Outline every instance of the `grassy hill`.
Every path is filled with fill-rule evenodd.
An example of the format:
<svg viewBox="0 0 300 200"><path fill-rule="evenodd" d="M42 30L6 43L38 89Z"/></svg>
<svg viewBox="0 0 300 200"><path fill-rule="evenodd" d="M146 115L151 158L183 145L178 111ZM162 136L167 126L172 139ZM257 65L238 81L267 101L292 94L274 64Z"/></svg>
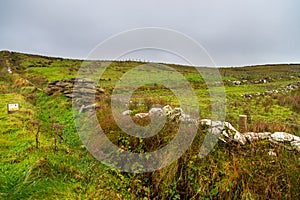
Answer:
<svg viewBox="0 0 300 200"><path fill-rule="evenodd" d="M0 57L0 199L268 199L300 199L300 160L299 153L275 146L263 141L244 146L218 143L209 155L202 159L198 157L199 148L205 134L205 130L200 129L190 149L179 159L166 168L150 173L139 174L122 172L108 167L95 159L87 150L80 140L75 127L71 100L59 93L49 96L44 91L51 81L75 78L84 61L24 54L15 52L1 51ZM239 114L247 114L249 131L285 131L300 136L300 88L291 91L245 99L242 95L275 90L279 91L289 85L300 81L300 65L291 64L289 65L269 65L219 69L226 90L226 120L236 126ZM102 127L109 138L121 148L128 151L139 152L162 147L174 136L173 124L168 124L160 136L141 142L123 133L114 122L110 109L110 97L115 85L127 71L145 63L128 61L115 61L111 63L107 61L98 61L84 64L92 74L98 67L109 66L99 81L99 86L106 91L98 102L101 108L97 110L97 116ZM170 105L174 107L179 105L176 97L169 89L158 84L152 83L139 88L133 94L131 108L134 113L147 112L152 104ZM176 65L168 65L182 74L189 82L196 94L199 102L201 118L210 118L211 99L205 82L201 76L194 68ZM19 102L21 106L20 112L7 115L6 104ZM267 154L271 148L278 156L272 157ZM8 73L7 68L12 70L12 74Z"/></svg>

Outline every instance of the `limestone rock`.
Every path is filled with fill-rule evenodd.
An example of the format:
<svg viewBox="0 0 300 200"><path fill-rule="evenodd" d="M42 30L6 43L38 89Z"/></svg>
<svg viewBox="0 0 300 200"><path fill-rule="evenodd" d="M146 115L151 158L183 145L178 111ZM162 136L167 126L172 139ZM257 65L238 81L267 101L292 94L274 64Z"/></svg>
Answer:
<svg viewBox="0 0 300 200"><path fill-rule="evenodd" d="M258 135L259 139L265 140L263 139L268 139L272 133L270 132L265 132L261 133L258 133Z"/></svg>
<svg viewBox="0 0 300 200"><path fill-rule="evenodd" d="M149 116L152 117L152 116L155 117L162 117L166 115L164 111L162 110L164 109L158 108L151 108L149 111Z"/></svg>
<svg viewBox="0 0 300 200"><path fill-rule="evenodd" d="M172 112L173 108L172 110L171 106L167 105L163 107L163 110L167 116L170 116Z"/></svg>
<svg viewBox="0 0 300 200"><path fill-rule="evenodd" d="M246 139L241 133L237 132L236 133L233 137L234 141L240 143L240 144L245 145L246 143Z"/></svg>
<svg viewBox="0 0 300 200"><path fill-rule="evenodd" d="M289 149L294 149L300 152L300 137L287 133L283 132L276 132L272 134L271 133L269 140L271 142L276 144L280 144L284 146Z"/></svg>
<svg viewBox="0 0 300 200"><path fill-rule="evenodd" d="M136 116L135 117L141 118L141 119L149 116L149 113L138 113L134 115Z"/></svg>
<svg viewBox="0 0 300 200"><path fill-rule="evenodd" d="M88 111L92 111L96 109L97 108L99 108L99 105L97 104L93 104L89 105L86 105L88 106L82 105L79 111L79 113L85 112Z"/></svg>
<svg viewBox="0 0 300 200"><path fill-rule="evenodd" d="M172 121L178 123L180 122L185 123L191 123L195 124L198 123L198 119L192 119L190 116L190 115L185 114L181 108L176 108L172 109L172 107L168 105L167 105L162 108L151 108L148 113L138 113L134 116L141 118L148 116L153 117L151 116L160 117L166 116L169 121Z"/></svg>
<svg viewBox="0 0 300 200"><path fill-rule="evenodd" d="M277 156L276 152L272 151L274 150L269 150L268 155L271 156L276 157Z"/></svg>
<svg viewBox="0 0 300 200"><path fill-rule="evenodd" d="M180 118L180 121L184 123L197 123L197 120L191 118L191 116L184 113L183 112Z"/></svg>
<svg viewBox="0 0 300 200"><path fill-rule="evenodd" d="M248 132L244 134L245 138L250 142L252 142L260 139L258 133L250 132Z"/></svg>
<svg viewBox="0 0 300 200"><path fill-rule="evenodd" d="M293 135L283 132L276 132L270 135L270 139L275 141L278 142L290 142L294 140L294 139Z"/></svg>
<svg viewBox="0 0 300 200"><path fill-rule="evenodd" d="M227 143L228 139L230 141L234 141L244 145L246 144L246 139L244 135L240 133L228 122L214 121L207 119L203 119L199 121L202 126L207 126L209 127L208 132L213 134L219 137L220 140Z"/></svg>
<svg viewBox="0 0 300 200"><path fill-rule="evenodd" d="M121 113L123 114L121 115L125 116L129 115L133 112L131 110L127 110Z"/></svg>

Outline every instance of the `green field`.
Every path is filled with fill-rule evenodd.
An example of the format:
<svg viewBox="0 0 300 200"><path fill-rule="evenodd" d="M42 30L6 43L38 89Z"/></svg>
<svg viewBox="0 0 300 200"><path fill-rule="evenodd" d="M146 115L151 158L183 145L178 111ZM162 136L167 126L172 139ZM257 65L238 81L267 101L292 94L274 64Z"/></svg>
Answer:
<svg viewBox="0 0 300 200"><path fill-rule="evenodd" d="M3 51L0 54L0 199L300 199L300 153L277 146L272 146L265 141L240 146L236 144L226 144L219 142L205 158L199 159L198 152L206 132L200 128L191 146L180 158L169 166L154 172L144 173L128 173L110 168L93 157L81 142L76 130L71 100L59 93L49 96L43 92L51 81L76 77L79 69L88 74L93 74L92 78L99 79L98 85L106 91L97 102L101 107L96 111L99 122L109 139L123 150L140 153L161 148L173 138L177 128L176 124L168 123L157 137L142 140L129 136L118 127L111 114L110 98L115 86L127 72L146 63L127 61L115 61L110 63L106 61L85 62L78 60L55 58ZM222 68L218 70L221 76L226 94L226 120L237 128L238 116L245 113L248 117L248 131L267 132L283 131L300 136L300 87L292 91L247 99L241 95L282 89L289 85L300 81L300 64L270 65L233 68ZM135 90L131 98L132 102L129 106L133 113L147 112L153 104L180 106L178 99L171 90L159 83L148 81L149 77L135 71L137 77L144 80L145 85ZM210 92L203 78L193 67L165 64L182 75L195 91L200 108L200 118L211 118L211 97L208 92L220 93L224 88L216 85ZM20 103L21 107L19 113L7 114L7 103ZM149 72L159 80L159 70L155 69ZM267 154L271 148L278 154L275 158ZM7 67L12 68L13 74L7 73ZM231 81L244 81L240 86ZM173 76L175 72L168 72L169 76ZM103 72L100 80L97 74ZM269 80L264 83L260 81L265 79ZM170 83L176 86L176 81ZM146 123L140 120L136 123ZM128 88L133 87L127 83ZM103 67L108 67L104 72ZM211 79L216 78L211 74ZM180 84L176 88L181 89Z"/></svg>

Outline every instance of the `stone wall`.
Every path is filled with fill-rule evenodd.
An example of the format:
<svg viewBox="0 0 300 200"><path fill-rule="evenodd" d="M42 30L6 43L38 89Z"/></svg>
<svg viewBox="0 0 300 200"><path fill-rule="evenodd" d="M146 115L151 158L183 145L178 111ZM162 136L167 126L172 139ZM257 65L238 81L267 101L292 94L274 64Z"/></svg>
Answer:
<svg viewBox="0 0 300 200"><path fill-rule="evenodd" d="M153 108L147 113L139 113L135 114L135 117L143 118L149 116L154 115L162 117L162 116L166 116L168 121L173 121L177 123L182 123L199 124L202 128L206 128L208 133L210 133L221 141L226 143L231 142L235 142L241 145L245 145L254 141L259 140L268 140L272 144L286 147L287 149L300 151L300 137L288 133L282 132L275 132L273 133L269 132L265 132L259 133L249 132L241 133L230 124L229 122L215 121L208 119L202 119L200 120L196 119L192 119L189 115L185 114L181 108L173 108L168 105L161 108ZM123 112L123 115L129 115L133 112L129 110Z"/></svg>
<svg viewBox="0 0 300 200"><path fill-rule="evenodd" d="M73 99L80 105L88 105L94 103L94 99L96 99L100 98L100 95L105 93L105 91L101 88L97 86L93 80L85 78L78 79L74 78L70 78L72 79L64 80L66 79L54 81L49 83L45 91L46 94L51 95L60 93L64 94L67 98ZM76 85L76 89L74 89L75 82L77 83Z"/></svg>
<svg viewBox="0 0 300 200"><path fill-rule="evenodd" d="M248 99L255 97L263 97L272 95L280 93L286 93L294 90L298 88L299 86L300 88L300 82L297 82L290 84L285 87L282 89L267 91L266 91L262 93L255 93L247 94L243 94L242 97L246 98L250 98Z"/></svg>

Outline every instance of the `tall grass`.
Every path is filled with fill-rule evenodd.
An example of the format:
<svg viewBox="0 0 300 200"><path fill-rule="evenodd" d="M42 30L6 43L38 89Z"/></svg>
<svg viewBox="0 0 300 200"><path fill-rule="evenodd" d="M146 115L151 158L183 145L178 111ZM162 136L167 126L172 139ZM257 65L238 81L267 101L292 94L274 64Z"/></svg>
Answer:
<svg viewBox="0 0 300 200"><path fill-rule="evenodd" d="M290 108L299 113L300 113L300 88L297 89L290 94L292 95L283 95L285 94L276 95L275 97L278 101L279 105L290 107Z"/></svg>
<svg viewBox="0 0 300 200"><path fill-rule="evenodd" d="M170 165L158 171L140 174L133 174L121 172L116 172L128 178L134 184L130 184L128 190L133 191L134 199L141 199L145 198L156 199L255 199L259 198L264 199L295 199L300 198L300 190L298 186L300 182L299 177L300 172L298 154L283 148L270 146L263 141L254 143L243 147L236 144L229 144L219 143L203 160L198 157L199 150L204 138L206 131L199 128L197 135L189 149L179 160L175 161ZM104 100L101 104L102 108L98 111L99 121L106 131L108 136L112 141L116 141L117 145L127 151L142 153L152 151L160 148L165 145L174 135L174 124L170 123L166 125L158 135L149 139L144 139L142 143L136 138L130 137L119 130L112 117L108 114L110 109L109 105L105 106ZM255 131L289 131L284 125L269 124L262 121L253 121L249 129ZM268 155L269 148L276 152L277 157L272 157ZM147 119L142 123L140 118L136 123L143 124ZM107 115L100 115L104 111Z"/></svg>

